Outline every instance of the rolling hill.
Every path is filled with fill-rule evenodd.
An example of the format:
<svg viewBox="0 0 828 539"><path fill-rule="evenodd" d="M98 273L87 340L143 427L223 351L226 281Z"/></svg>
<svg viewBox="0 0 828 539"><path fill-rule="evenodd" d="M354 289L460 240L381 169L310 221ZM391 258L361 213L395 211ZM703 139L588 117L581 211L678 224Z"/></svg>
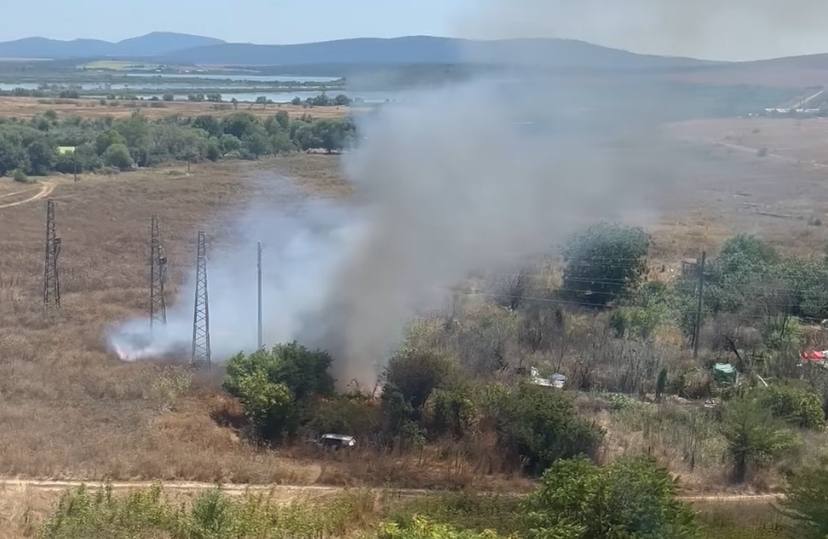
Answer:
<svg viewBox="0 0 828 539"><path fill-rule="evenodd" d="M216 45L224 42L214 38L166 32L154 32L143 36L128 39L115 43L101 40L81 39L66 41L35 37L0 43L0 58L44 58L59 59L109 57L131 58L136 57L151 57L163 55L179 50Z"/></svg>
<svg viewBox="0 0 828 539"><path fill-rule="evenodd" d="M360 38L292 45L266 45L227 43L176 51L162 57L168 63L255 65L278 65L282 66L319 64L368 65L494 63L523 63L550 67L567 68L573 67L584 68L642 69L709 65L711 62L692 59L641 55L621 50L599 46L580 41L557 39L520 39L493 41L479 41L427 36L410 36L390 39L374 38Z"/></svg>

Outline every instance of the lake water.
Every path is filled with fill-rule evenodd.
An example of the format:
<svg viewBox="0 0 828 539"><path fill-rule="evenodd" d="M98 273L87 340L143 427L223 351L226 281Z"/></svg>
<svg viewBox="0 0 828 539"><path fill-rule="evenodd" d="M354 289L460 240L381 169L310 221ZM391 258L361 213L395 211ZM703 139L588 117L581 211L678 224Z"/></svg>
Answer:
<svg viewBox="0 0 828 539"><path fill-rule="evenodd" d="M234 93L226 92L222 93L222 98L224 102L229 102L234 98L241 102L255 102L258 97L263 96L275 103L290 103L296 96L303 100L320 95L320 91L300 91L298 92L284 92ZM327 92L331 99L340 93L342 93L353 99L360 99L367 104L380 104L388 102L395 102L399 100L399 93L388 91L361 91L357 92L343 91ZM139 94L139 98L150 99L153 97L163 98L161 94ZM176 101L183 101L187 100L187 95L175 95Z"/></svg>
<svg viewBox="0 0 828 539"><path fill-rule="evenodd" d="M233 75L227 74L202 74L196 73L162 74L132 73L127 73L127 76L138 77L156 77L162 79L191 79L196 78L223 81L245 81L270 83L289 82L318 82L320 83L333 82L340 79L340 77L306 76L300 75L257 75L237 74Z"/></svg>

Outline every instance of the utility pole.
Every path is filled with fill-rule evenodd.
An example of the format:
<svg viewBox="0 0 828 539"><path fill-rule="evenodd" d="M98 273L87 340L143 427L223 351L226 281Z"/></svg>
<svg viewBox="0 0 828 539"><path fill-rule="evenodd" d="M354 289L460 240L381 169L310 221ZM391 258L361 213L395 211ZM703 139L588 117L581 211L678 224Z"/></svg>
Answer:
<svg viewBox="0 0 828 539"><path fill-rule="evenodd" d="M209 321L208 293L207 282L206 238L204 232L199 231L197 240L196 281L194 311L192 353L191 363L210 366L211 361L211 349L210 344Z"/></svg>
<svg viewBox="0 0 828 539"><path fill-rule="evenodd" d="M263 340L263 321L262 290L262 243L258 241L257 248L257 262L258 292L257 301L258 309L258 337L257 341L259 350L263 349L264 345Z"/></svg>
<svg viewBox="0 0 828 539"><path fill-rule="evenodd" d="M703 294L704 288L704 278L706 258L706 252L703 251L700 262L697 266L698 276L698 299L693 340L693 355L695 359L698 356L700 329L702 321Z"/></svg>
<svg viewBox="0 0 828 539"><path fill-rule="evenodd" d="M166 325L167 320L166 315L165 288L167 259L164 252L160 237L160 229L158 217L154 214L151 219L150 260L150 303L149 307L150 313L150 329L153 330L156 323Z"/></svg>
<svg viewBox="0 0 828 539"><path fill-rule="evenodd" d="M48 199L47 204L46 237L43 293L43 297L44 307L48 310L60 308L60 286L58 266L58 261L61 245L61 239L57 237L56 233L55 212L55 202Z"/></svg>

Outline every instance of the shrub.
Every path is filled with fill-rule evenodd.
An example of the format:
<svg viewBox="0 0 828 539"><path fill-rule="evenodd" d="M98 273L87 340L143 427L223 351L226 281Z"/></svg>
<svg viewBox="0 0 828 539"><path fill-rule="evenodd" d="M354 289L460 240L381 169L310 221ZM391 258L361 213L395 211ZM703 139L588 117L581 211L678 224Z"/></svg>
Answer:
<svg viewBox="0 0 828 539"><path fill-rule="evenodd" d="M436 389L432 393L425 406L426 425L430 434L439 436L449 434L458 439L462 437L473 429L477 416L476 405L467 393L461 389L448 390Z"/></svg>
<svg viewBox="0 0 828 539"><path fill-rule="evenodd" d="M523 384L519 388L493 395L488 403L489 413L495 421L499 443L508 452L522 460L530 471L540 473L559 459L570 458L583 455L593 456L603 437L603 431L593 424L577 416L570 398L562 392L529 384Z"/></svg>
<svg viewBox="0 0 828 539"><path fill-rule="evenodd" d="M782 502L783 513L793 521L794 525L795 537L803 539L823 539L828 536L828 507L825 502L828 498L828 460L823 460L819 466L803 468L791 477Z"/></svg>
<svg viewBox="0 0 828 539"><path fill-rule="evenodd" d="M103 161L105 165L116 168L120 170L128 170L134 166L134 162L126 145L118 143L109 146L102 156Z"/></svg>
<svg viewBox="0 0 828 539"><path fill-rule="evenodd" d="M380 409L370 397L360 394L352 394L322 399L315 403L308 426L312 430L317 433L339 433L353 435L362 438L372 435L381 429L381 420Z"/></svg>
<svg viewBox="0 0 828 539"><path fill-rule="evenodd" d="M822 428L825 424L825 418L820 395L807 389L790 386L781 386L777 385L766 388L757 389L757 396L763 406L769 409L774 416L798 427L813 429Z"/></svg>
<svg viewBox="0 0 828 539"><path fill-rule="evenodd" d="M736 482L743 483L751 467L764 465L774 460L794 445L795 438L780 425L769 409L756 399L747 397L729 401L724 410L722 420L722 434L727 440L729 452L733 461L733 477Z"/></svg>
<svg viewBox="0 0 828 539"><path fill-rule="evenodd" d="M566 266L564 270L564 296L572 300L596 306L605 306L628 290L638 285L646 270L646 257L649 244L649 238L643 229L603 223L594 225L570 238L563 251Z"/></svg>
<svg viewBox="0 0 828 539"><path fill-rule="evenodd" d="M247 415L261 436L267 439L278 439L286 432L291 435L295 433L304 412L313 397L333 395L334 386L333 380L327 371L332 359L327 353L320 351L311 351L295 343L278 345L269 350L260 350L250 355L238 354L227 363L227 374L224 385L227 390L240 399Z"/></svg>
<svg viewBox="0 0 828 539"><path fill-rule="evenodd" d="M668 538L677 539L698 537L698 530L693 513L689 507L677 499L676 485L667 471L657 466L654 461L646 459L626 459L617 461L605 468L600 468L583 459L559 461L544 473L538 490L530 496L525 505L530 537L545 538L602 539L606 538L647 539Z"/></svg>
<svg viewBox="0 0 828 539"><path fill-rule="evenodd" d="M447 524L436 523L422 517L416 516L409 521L401 523L386 523L381 526L378 536L379 539L495 539L499 537L495 531L487 530L480 533L466 530L459 530Z"/></svg>
<svg viewBox="0 0 828 539"><path fill-rule="evenodd" d="M217 488L199 494L191 504L172 503L165 498L160 487L156 486L149 489L137 490L125 496L113 496L110 487L92 494L86 487L71 490L64 494L57 508L40 530L42 537L52 539L88 538L92 539L149 538L162 537L174 539L229 539L253 537L339 537L348 535L364 522L365 514L371 511L374 497L367 493L351 493L324 500L302 500L289 504L278 503L267 496L247 494L240 497L227 496Z"/></svg>
<svg viewBox="0 0 828 539"><path fill-rule="evenodd" d="M436 388L446 387L452 383L454 378L455 366L447 357L431 351L405 347L392 357L385 371L385 380L394 390L399 391L406 402L410 404L416 415L420 412L427 399Z"/></svg>
<svg viewBox="0 0 828 539"><path fill-rule="evenodd" d="M29 179L26 174L22 169L15 169L12 176L15 182L28 183Z"/></svg>

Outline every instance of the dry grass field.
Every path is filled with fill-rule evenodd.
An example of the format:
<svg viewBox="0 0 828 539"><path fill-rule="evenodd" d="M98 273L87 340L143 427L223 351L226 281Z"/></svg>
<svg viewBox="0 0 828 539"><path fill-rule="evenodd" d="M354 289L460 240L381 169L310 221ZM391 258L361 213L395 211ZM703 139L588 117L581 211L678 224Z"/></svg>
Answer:
<svg viewBox="0 0 828 539"><path fill-rule="evenodd" d="M249 112L263 118L284 110L292 117L309 114L316 118L335 118L344 117L355 109L337 106L306 108L289 104L252 105L248 103L240 104L236 110L230 103L189 102L185 101L164 102L112 100L102 105L98 99L68 99L13 97L0 97L0 117L13 117L24 119L52 110L63 116L78 116L86 118L112 117L117 118L127 117L136 111L141 111L147 118L156 119L174 115L193 117L204 114L223 116L239 111Z"/></svg>
<svg viewBox="0 0 828 539"><path fill-rule="evenodd" d="M112 176L85 175L75 184L69 175L46 178L43 183L54 187L59 233L63 240L62 263L63 311L51 320L43 315L40 298L43 266L44 199L25 202L43 187L0 180L0 437L0 476L49 478L185 480L336 485L382 483L416 487L473 485L488 488L526 486L520 478L483 475L474 463L437 457L435 453L452 454L451 448L434 448L434 454L408 456L365 454L323 459L313 458L303 446L272 451L249 444L226 422L238 415L238 408L218 390L221 372L189 374L184 368L152 362L123 363L108 351L103 339L109 325L146 311L147 237L149 218L154 213L160 217L171 270L171 296L192 263L195 231L206 228L218 246L233 239L223 224L252 200L287 209L305 197L346 197L351 189L341 177L338 156L303 154L266 160L195 165L188 176L179 165ZM794 160L764 159L748 152L710 144L728 135L721 132L710 139L689 137L686 126L672 126L668 136L681 138L677 160L668 167L670 188L649 193L656 217L650 225L655 237L653 254L667 266L704 248L713 249L725 238L740 231L760 234L784 249L804 254L821 252L828 239L828 229L807 222L816 215L828 222L828 171ZM750 135L772 136L769 125Z"/></svg>
<svg viewBox="0 0 828 539"><path fill-rule="evenodd" d="M251 201L287 210L305 197L343 197L351 190L339 175L337 156L306 154L251 162L232 161L194 166L190 175L169 167L108 176L85 175L75 184L69 175L44 179L55 186L51 199L56 201L58 234L61 238L62 312L52 317L43 315L41 295L45 200L39 200L0 209L0 329L0 477L188 480L263 483L318 484L386 484L420 487L474 484L490 487L507 480L511 488L524 482L493 476L477 477L471 464L424 455L362 454L321 459L302 444L276 451L251 445L232 428L241 411L220 389L221 369L193 373L180 366L150 362L122 363L107 348L104 337L111 324L146 312L147 237L150 215L158 213L171 271L170 297L177 297L176 286L193 263L195 231L206 229L216 250L233 240L225 224ZM24 187L7 180L0 184L0 197L25 200L39 187ZM450 455L452 448L433 448L435 455L442 450Z"/></svg>

